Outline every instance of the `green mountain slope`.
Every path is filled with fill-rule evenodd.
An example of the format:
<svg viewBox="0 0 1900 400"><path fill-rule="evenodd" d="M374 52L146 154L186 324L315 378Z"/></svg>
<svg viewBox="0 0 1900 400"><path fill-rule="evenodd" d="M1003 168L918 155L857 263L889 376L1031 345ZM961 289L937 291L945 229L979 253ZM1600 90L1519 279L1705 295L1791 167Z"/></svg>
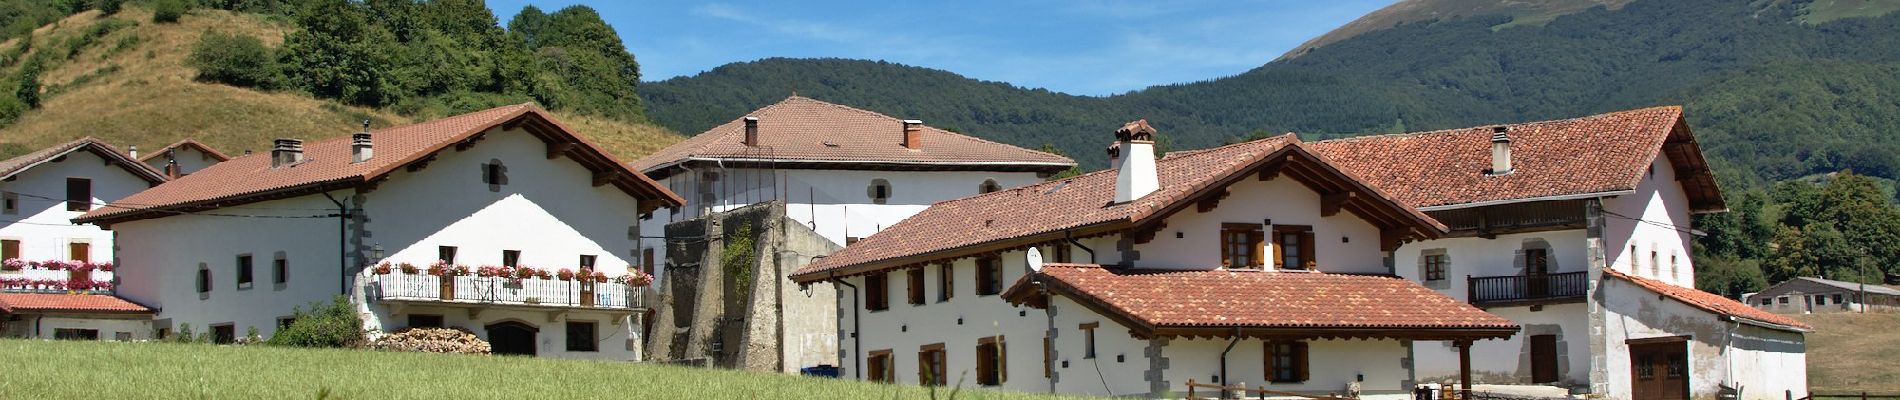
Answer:
<svg viewBox="0 0 1900 400"><path fill-rule="evenodd" d="M652 120L682 132L695 132L786 96L789 91L952 127L1023 147L1052 143L1089 167L1102 167L1109 130L1128 119L1148 118L1176 148L1207 147L1262 132L1299 131L1309 137L1428 129L1566 117L1661 104L1686 104L1692 122L1727 184L1738 187L1850 168L1893 179L1900 154L1885 150L1900 144L1900 126L1900 97L1880 94L1900 82L1900 14L1875 12L1818 23L1808 21L1819 12L1839 14L1838 1L1635 0L1619 6L1569 10L1544 22L1498 29L1524 15L1484 14L1369 30L1233 77L1158 87L1111 97L1081 97L967 79L946 72L871 61L772 59L728 65L700 75L650 83L642 87Z"/></svg>

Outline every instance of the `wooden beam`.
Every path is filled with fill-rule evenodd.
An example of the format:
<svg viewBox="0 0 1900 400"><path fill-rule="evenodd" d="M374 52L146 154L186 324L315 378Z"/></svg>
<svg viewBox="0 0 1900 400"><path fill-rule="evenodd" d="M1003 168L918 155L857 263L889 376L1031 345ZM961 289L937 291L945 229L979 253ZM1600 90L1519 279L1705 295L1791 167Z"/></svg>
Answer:
<svg viewBox="0 0 1900 400"><path fill-rule="evenodd" d="M547 144L547 159L554 159L566 154L578 146L574 143L558 142L552 142Z"/></svg>
<svg viewBox="0 0 1900 400"><path fill-rule="evenodd" d="M1397 228L1395 229L1382 229L1380 233L1380 239L1379 243L1382 251L1395 251L1407 239L1413 236L1411 230L1404 228Z"/></svg>
<svg viewBox="0 0 1900 400"><path fill-rule="evenodd" d="M1472 382L1471 361L1470 348L1473 342L1469 340L1459 340L1454 342L1454 346L1457 347L1459 354L1459 367L1460 375L1459 384L1462 390L1459 398L1469 398Z"/></svg>
<svg viewBox="0 0 1900 400"><path fill-rule="evenodd" d="M593 173L592 185L596 187L602 186L613 182L623 175L618 170L611 170L609 171L602 171Z"/></svg>
<svg viewBox="0 0 1900 400"><path fill-rule="evenodd" d="M1196 204L1197 212L1205 213L1214 210L1222 200L1230 195L1231 191L1226 188L1222 189L1200 200Z"/></svg>
<svg viewBox="0 0 1900 400"><path fill-rule="evenodd" d="M1354 192L1348 191L1343 192L1327 193L1321 195L1321 208L1320 213L1322 217L1330 217L1338 214L1346 202L1354 197Z"/></svg>
<svg viewBox="0 0 1900 400"><path fill-rule="evenodd" d="M1278 177L1285 163L1283 162L1274 162L1262 166L1259 170L1258 181L1269 181Z"/></svg>

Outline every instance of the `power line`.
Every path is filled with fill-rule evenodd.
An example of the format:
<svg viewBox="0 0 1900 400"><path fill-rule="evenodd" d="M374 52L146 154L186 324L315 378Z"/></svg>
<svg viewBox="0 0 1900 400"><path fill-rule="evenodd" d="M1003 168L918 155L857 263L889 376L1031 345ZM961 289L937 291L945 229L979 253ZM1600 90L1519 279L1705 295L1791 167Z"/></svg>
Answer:
<svg viewBox="0 0 1900 400"><path fill-rule="evenodd" d="M244 205L238 205L236 206L228 206L220 208L237 209L273 210L314 211L330 211L335 210L330 208L303 208L281 207L268 207ZM120 201L122 202L91 202L91 204L103 206L113 206L116 208L133 208L127 206L140 207L159 207L169 205L168 204L133 203ZM69 200L42 195L30 194L21 192L5 191L5 192L18 194L34 198L41 199L53 202L71 202Z"/></svg>
<svg viewBox="0 0 1900 400"><path fill-rule="evenodd" d="M1630 217L1606 210L1601 210L1603 213L1613 217L1651 225L1694 236L1706 236L1707 234L1694 229L1684 229L1677 225Z"/></svg>
<svg viewBox="0 0 1900 400"><path fill-rule="evenodd" d="M281 219L302 219L331 218L339 216L338 214L316 215L263 215L186 212L147 207L131 207L109 203L101 204L97 202L88 201L87 204L105 207L137 211L146 211L168 213L175 215L188 215L246 218ZM24 196L60 202L70 202L66 200L50 197L17 192L8 192Z"/></svg>

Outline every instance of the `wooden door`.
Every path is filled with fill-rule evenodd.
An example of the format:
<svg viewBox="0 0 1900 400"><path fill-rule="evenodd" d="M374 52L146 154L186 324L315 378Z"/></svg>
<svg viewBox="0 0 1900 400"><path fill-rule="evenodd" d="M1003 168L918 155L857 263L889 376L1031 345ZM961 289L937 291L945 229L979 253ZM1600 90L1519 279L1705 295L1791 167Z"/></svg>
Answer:
<svg viewBox="0 0 1900 400"><path fill-rule="evenodd" d="M69 243L69 259L79 261L86 262L90 261L90 243Z"/></svg>
<svg viewBox="0 0 1900 400"><path fill-rule="evenodd" d="M1530 358L1533 383L1548 383L1558 381L1557 340L1557 335L1532 335L1530 339Z"/></svg>
<svg viewBox="0 0 1900 400"><path fill-rule="evenodd" d="M1635 400L1687 400L1689 392L1688 381L1689 369L1686 356L1686 342L1668 342L1670 343L1634 344L1630 345L1632 395Z"/></svg>
<svg viewBox="0 0 1900 400"><path fill-rule="evenodd" d="M1550 285L1546 276L1549 272L1548 263L1548 249L1524 249L1525 261L1528 297L1533 299L1547 297L1550 292Z"/></svg>

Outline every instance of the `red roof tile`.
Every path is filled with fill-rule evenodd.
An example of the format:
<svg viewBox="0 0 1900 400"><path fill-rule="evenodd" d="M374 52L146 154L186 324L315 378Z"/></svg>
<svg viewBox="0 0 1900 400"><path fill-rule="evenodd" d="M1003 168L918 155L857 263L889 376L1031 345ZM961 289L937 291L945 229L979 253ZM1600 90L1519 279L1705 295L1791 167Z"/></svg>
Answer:
<svg viewBox="0 0 1900 400"><path fill-rule="evenodd" d="M1605 275L1625 280L1645 289L1671 298L1691 306L1720 315L1751 320L1793 328L1800 331L1812 331L1811 326L1788 317L1761 310L1722 296L1692 288L1679 286L1653 279L1635 276L1611 269L1604 269Z"/></svg>
<svg viewBox="0 0 1900 400"><path fill-rule="evenodd" d="M0 293L0 312L12 313L29 312L96 312L119 313L150 313L150 309L111 295L79 294L4 293Z"/></svg>
<svg viewBox="0 0 1900 400"><path fill-rule="evenodd" d="M1205 150L1172 152L1156 163L1159 190L1131 202L1113 203L1117 170L1097 171L1065 179L936 203L918 214L798 270L792 278L801 282L822 280L829 271L851 268L855 270L897 267L886 262L894 259L944 252L1042 234L1052 234L1080 228L1109 226L1126 227L1155 216L1166 217L1162 212L1243 171L1262 164L1275 155L1311 160L1312 167L1328 171L1345 182L1358 182L1349 175L1326 166L1317 156L1305 150L1295 136L1286 135ZM1424 214L1395 202L1372 188L1362 186L1360 199L1385 205L1414 229L1435 235L1445 228Z"/></svg>
<svg viewBox="0 0 1900 400"><path fill-rule="evenodd" d="M985 140L928 126L922 128L920 149L908 149L903 144L903 120L869 111L793 95L778 103L754 111L747 116L758 117L758 147L744 145L744 121L740 119L718 126L636 161L634 168L654 174L662 167L696 158L741 159L769 159L781 162L798 161L836 163L838 169L848 169L854 164L875 164L888 168L894 165L913 164L937 169L960 167L977 170L991 170L1001 167L1017 170L1056 172L1075 166L1074 161L1065 157Z"/></svg>
<svg viewBox="0 0 1900 400"><path fill-rule="evenodd" d="M1683 183L1690 191L1692 206L1696 211L1718 211L1725 208L1702 156L1682 119L1682 108L1671 106L1631 110L1570 119L1504 125L1511 141L1513 173L1494 176L1485 175L1490 166L1492 126L1329 140L1310 144L1313 149L1340 167L1354 173L1410 205L1419 208L1626 191L1634 189L1658 155L1667 153L1676 169L1689 173L1689 180Z"/></svg>
<svg viewBox="0 0 1900 400"><path fill-rule="evenodd" d="M495 127L516 123L531 127L546 126L541 132L572 139L578 145L566 154L599 172L617 172L621 178L613 183L628 194L674 206L684 203L679 197L607 153L530 103L500 107L404 126L372 130L376 156L363 163L352 163L349 134L305 144L304 162L272 169L270 153L247 155L216 164L168 183L130 196L81 216L76 222L114 221L169 214L163 210L204 210L284 197L315 189L326 190L351 187L371 181Z"/></svg>
<svg viewBox="0 0 1900 400"><path fill-rule="evenodd" d="M1246 328L1250 330L1380 330L1384 329L1470 331L1462 334L1506 338L1519 327L1514 322L1481 310L1410 281L1396 277L1316 273L1247 271L1216 269L1186 271L1113 269L1083 264L1047 264L1040 275L1048 290L1069 297L1104 312L1121 316L1137 332L1156 332L1176 328ZM1035 288L1025 277L1004 295L1016 303L1033 301Z"/></svg>
<svg viewBox="0 0 1900 400"><path fill-rule="evenodd" d="M200 142L187 138L153 151L139 158L140 162L147 162L161 156L167 151L172 149L189 147L194 148L221 162L232 158Z"/></svg>
<svg viewBox="0 0 1900 400"><path fill-rule="evenodd" d="M91 137L86 137L9 159L0 161L0 179L9 178L43 162L80 150L87 150L103 158L114 161L129 172L154 184L167 181L163 174L138 161L132 159L115 147Z"/></svg>

